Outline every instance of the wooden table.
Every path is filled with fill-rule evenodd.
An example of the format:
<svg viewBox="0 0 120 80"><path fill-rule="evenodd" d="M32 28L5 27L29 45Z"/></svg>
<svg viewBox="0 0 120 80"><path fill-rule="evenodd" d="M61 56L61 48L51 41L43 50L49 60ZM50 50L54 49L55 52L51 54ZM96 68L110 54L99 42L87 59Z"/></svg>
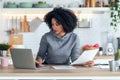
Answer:
<svg viewBox="0 0 120 80"><path fill-rule="evenodd" d="M20 78L25 77L84 77L86 78L87 76L87 79L93 79L95 77L103 77L101 78L106 77L110 77L110 80L112 76L112 78L116 78L120 79L120 70L117 72L110 72L110 70L108 69L104 69L93 67L91 68L87 66L73 66L77 69L58 70L55 69L51 66L53 65L46 65L46 67L45 68L31 69L16 69L11 65L7 66L9 67L0 67L0 77L22 77ZM103 56L99 56L95 57L95 59L102 59L105 57ZM112 58L114 57L112 56L108 56L107 59ZM106 57L105 58L106 60Z"/></svg>
<svg viewBox="0 0 120 80"><path fill-rule="evenodd" d="M102 55L102 56L97 55L96 54L95 59L114 59L114 56L109 55L111 56Z"/></svg>
<svg viewBox="0 0 120 80"><path fill-rule="evenodd" d="M29 76L27 77L35 76L39 76L37 77L44 76L107 76L105 77L110 76L115 76L119 77L120 75L120 71L116 72L110 72L109 69L102 69L93 67L91 68L86 66L82 67L84 66L73 66L77 69L60 70L57 70L51 67L53 66L49 65L45 65L47 66L44 68L40 68L33 70L35 69L15 69L12 65L10 66L9 66L5 68L0 67L0 77L5 76Z"/></svg>

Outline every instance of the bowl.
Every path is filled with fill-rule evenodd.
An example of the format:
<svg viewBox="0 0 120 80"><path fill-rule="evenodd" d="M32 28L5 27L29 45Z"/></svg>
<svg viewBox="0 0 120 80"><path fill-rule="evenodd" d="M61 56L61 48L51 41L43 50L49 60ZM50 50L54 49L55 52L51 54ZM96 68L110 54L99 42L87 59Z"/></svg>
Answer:
<svg viewBox="0 0 120 80"><path fill-rule="evenodd" d="M17 5L15 4L9 4L11 5L6 5L6 8L17 8Z"/></svg>
<svg viewBox="0 0 120 80"><path fill-rule="evenodd" d="M20 8L32 8L33 7L33 3L29 2L20 2L19 5Z"/></svg>
<svg viewBox="0 0 120 80"><path fill-rule="evenodd" d="M43 4L47 2L45 1L38 1L39 4Z"/></svg>
<svg viewBox="0 0 120 80"><path fill-rule="evenodd" d="M34 7L37 8L48 8L50 6L48 4L44 3L38 3L37 5L36 3Z"/></svg>
<svg viewBox="0 0 120 80"><path fill-rule="evenodd" d="M7 8L17 8L17 4L10 2L6 2L8 3L4 6Z"/></svg>

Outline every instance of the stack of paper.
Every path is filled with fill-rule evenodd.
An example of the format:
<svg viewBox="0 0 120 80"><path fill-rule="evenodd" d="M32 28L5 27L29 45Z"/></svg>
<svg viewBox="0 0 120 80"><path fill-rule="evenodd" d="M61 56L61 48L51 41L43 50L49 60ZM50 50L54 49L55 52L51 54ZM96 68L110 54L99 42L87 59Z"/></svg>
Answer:
<svg viewBox="0 0 120 80"><path fill-rule="evenodd" d="M75 67L71 66L64 66L60 65L62 66L51 66L55 69L77 69Z"/></svg>
<svg viewBox="0 0 120 80"><path fill-rule="evenodd" d="M104 69L102 68L109 68L109 61L114 59L96 59L95 61L94 59L94 66L95 64L94 68L95 67Z"/></svg>
<svg viewBox="0 0 120 80"><path fill-rule="evenodd" d="M109 64L109 61L114 59L96 59L95 61L94 59L94 64L107 64L105 65Z"/></svg>

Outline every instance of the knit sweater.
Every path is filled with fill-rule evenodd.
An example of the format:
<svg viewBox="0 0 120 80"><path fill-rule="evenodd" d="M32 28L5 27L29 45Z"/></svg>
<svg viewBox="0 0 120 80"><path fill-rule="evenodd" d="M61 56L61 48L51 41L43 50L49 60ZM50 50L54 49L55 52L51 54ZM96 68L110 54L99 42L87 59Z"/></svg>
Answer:
<svg viewBox="0 0 120 80"><path fill-rule="evenodd" d="M40 44L39 50L37 56L37 58L41 58L44 62L44 63L51 64L70 64L71 60L72 62L74 61L79 57L80 53L80 42L79 38L76 34L72 32L68 33L63 37L62 38L56 35L54 32L51 31L42 36L42 38Z"/></svg>

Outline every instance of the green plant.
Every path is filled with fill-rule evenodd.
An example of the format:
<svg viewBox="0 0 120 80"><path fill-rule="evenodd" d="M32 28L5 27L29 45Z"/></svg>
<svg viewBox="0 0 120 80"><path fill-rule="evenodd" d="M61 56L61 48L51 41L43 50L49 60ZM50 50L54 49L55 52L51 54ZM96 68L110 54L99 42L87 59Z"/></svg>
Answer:
<svg viewBox="0 0 120 80"><path fill-rule="evenodd" d="M112 26L115 31L117 31L118 25L120 22L120 1L118 0L111 0L110 5L110 9L111 13L110 11L111 22L110 25Z"/></svg>
<svg viewBox="0 0 120 80"><path fill-rule="evenodd" d="M10 46L8 43L0 43L0 50L7 50Z"/></svg>

